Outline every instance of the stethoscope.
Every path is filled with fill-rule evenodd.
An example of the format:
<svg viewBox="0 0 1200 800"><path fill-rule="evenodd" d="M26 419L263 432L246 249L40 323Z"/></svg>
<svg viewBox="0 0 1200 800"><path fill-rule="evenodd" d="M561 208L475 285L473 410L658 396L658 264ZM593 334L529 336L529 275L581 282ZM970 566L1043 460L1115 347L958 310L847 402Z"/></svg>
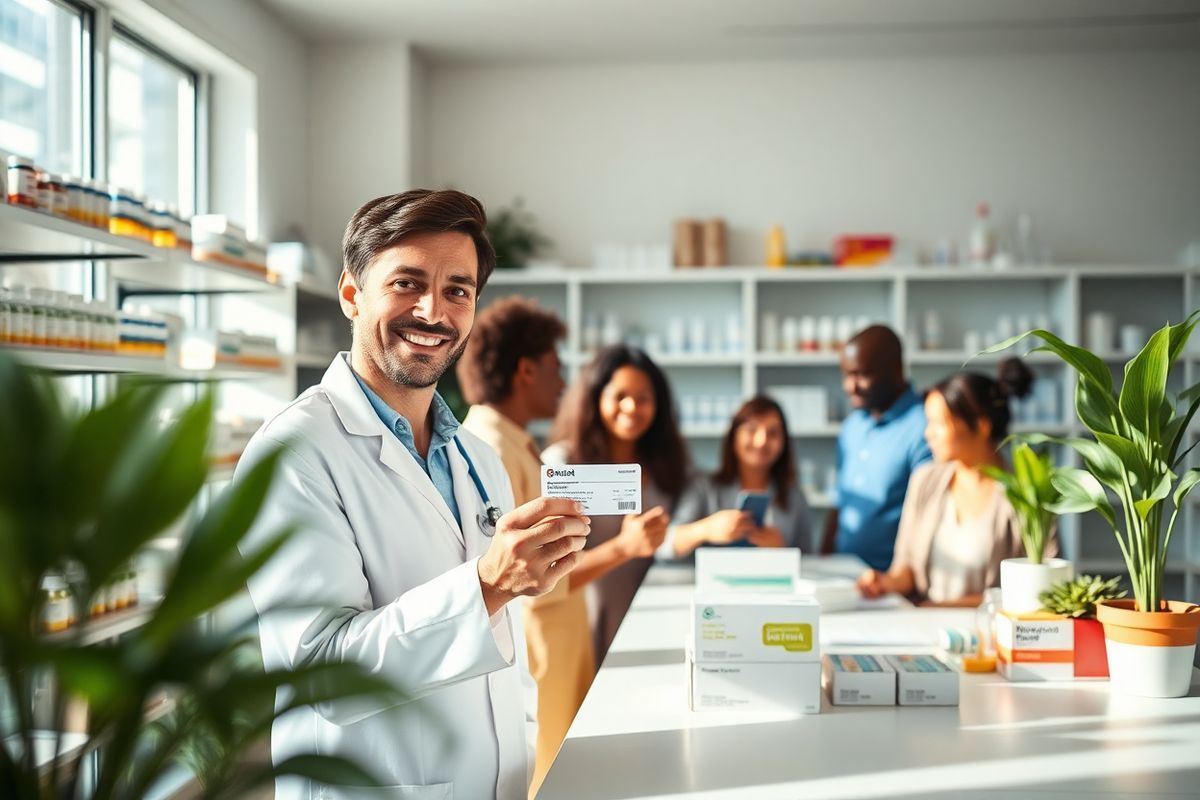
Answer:
<svg viewBox="0 0 1200 800"><path fill-rule="evenodd" d="M455 435L454 440L458 450L466 463L469 475L475 486L485 508L484 512L476 515L476 520L479 527L484 536L489 538L494 536L501 513L497 507L492 504L483 482L472 460L460 440Z"/></svg>

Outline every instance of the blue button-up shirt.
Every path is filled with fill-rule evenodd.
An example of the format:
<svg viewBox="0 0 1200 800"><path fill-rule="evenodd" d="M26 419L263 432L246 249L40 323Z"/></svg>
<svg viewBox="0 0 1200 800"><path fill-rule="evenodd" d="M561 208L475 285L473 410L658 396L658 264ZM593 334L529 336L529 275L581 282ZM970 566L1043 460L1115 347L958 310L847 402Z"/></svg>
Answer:
<svg viewBox="0 0 1200 800"><path fill-rule="evenodd" d="M926 425L923 404L909 386L885 413L877 419L861 408L851 413L842 426L837 445L837 490L838 526L836 542L836 552L856 554L874 569L885 570L890 566L903 503L911 473L933 457L923 435Z"/></svg>
<svg viewBox="0 0 1200 800"><path fill-rule="evenodd" d="M366 384L356 373L356 379L380 419L396 436L429 477L437 490L444 500L461 528L461 516L454 494L452 473L448 455L448 448L460 424L442 397L435 392L432 405L433 427L427 459L422 457L416 447L411 426L407 419L393 409Z"/></svg>

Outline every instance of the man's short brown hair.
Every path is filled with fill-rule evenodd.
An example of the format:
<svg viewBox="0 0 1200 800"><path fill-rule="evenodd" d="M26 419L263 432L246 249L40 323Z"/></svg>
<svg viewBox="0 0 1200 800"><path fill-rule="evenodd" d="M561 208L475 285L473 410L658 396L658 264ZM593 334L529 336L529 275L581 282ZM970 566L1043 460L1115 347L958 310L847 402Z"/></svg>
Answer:
<svg viewBox="0 0 1200 800"><path fill-rule="evenodd" d="M461 232L468 234L474 242L478 261L477 292L481 290L495 267L496 256L486 232L487 217L482 205L477 199L459 191L415 189L405 192L379 197L365 203L356 211L346 228L343 239L343 259L345 267L359 286L370 264L380 253L399 244L404 237L420 233Z"/></svg>
<svg viewBox="0 0 1200 800"><path fill-rule="evenodd" d="M511 394L514 375L521 357L538 359L555 349L557 341L566 336L566 326L553 312L542 309L534 301L519 297L498 299L478 314L468 345L457 367L457 375L466 401L472 404L504 402Z"/></svg>

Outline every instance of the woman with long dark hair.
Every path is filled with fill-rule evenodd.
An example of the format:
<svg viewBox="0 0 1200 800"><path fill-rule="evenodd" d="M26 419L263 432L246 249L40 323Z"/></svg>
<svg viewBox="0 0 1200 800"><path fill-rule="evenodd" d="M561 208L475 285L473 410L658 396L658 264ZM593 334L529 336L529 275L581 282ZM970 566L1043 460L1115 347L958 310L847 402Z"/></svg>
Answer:
<svg viewBox="0 0 1200 800"><path fill-rule="evenodd" d="M891 592L905 595L920 603L977 606L985 589L998 585L1001 560L1024 555L1017 518L1000 485L986 474L982 467L1003 465L1000 447L1008 435L1011 421L1010 399L1028 395L1034 375L1019 358L1001 360L996 378L973 372L959 372L948 377L925 393L926 437L935 461L916 469L909 482L890 568L885 571L868 570L858 579L861 592L870 598ZM1053 538L1047 544L1045 556L1057 555L1057 543Z"/></svg>
<svg viewBox="0 0 1200 800"><path fill-rule="evenodd" d="M547 464L638 463L643 467L642 513L623 516L593 517L587 545L575 573L595 569L603 574L587 582L589 623L593 633L597 665L601 662L652 561L655 550L664 540L672 509L686 486L689 457L677 421L671 389L661 369L641 350L621 344L602 349L569 389L556 420L552 437L554 442L541 456ZM609 552L616 550L622 556L621 564L591 563L588 552L613 539L631 542L631 548L603 548Z"/></svg>
<svg viewBox="0 0 1200 800"><path fill-rule="evenodd" d="M712 476L698 478L692 482L676 509L675 523L668 532L668 543L663 549L668 557L681 558L703 545L740 544L764 547L797 547L807 550L811 545L811 526L809 508L797 482L795 461L785 417L780 406L766 395L757 395L744 402L734 415L721 444L720 467ZM769 494L769 503L762 526L757 526L749 513L737 509L738 494L744 492Z"/></svg>

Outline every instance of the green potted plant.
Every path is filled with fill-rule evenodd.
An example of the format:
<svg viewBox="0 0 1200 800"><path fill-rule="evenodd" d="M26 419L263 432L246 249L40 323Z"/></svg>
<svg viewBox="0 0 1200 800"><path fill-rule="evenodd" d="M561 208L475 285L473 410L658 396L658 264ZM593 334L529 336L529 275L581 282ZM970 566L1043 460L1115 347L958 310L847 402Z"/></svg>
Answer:
<svg viewBox="0 0 1200 800"><path fill-rule="evenodd" d="M1112 686L1119 691L1146 696L1173 697L1188 693L1200 617L1200 605L1163 598L1162 585L1170 541L1186 497L1200 479L1198 469L1181 470L1187 453L1182 447L1189 425L1200 405L1200 385L1192 386L1175 398L1167 390L1170 375L1200 317L1198 310L1181 323L1160 328L1125 366L1119 390L1106 363L1088 350L1068 344L1047 330L1033 330L996 345L989 352L1002 350L1031 335L1044 342L1036 350L1052 352L1078 372L1074 404L1079 419L1093 437L1062 439L1080 455L1085 468L1060 470L1051 480L1064 497L1053 509L1059 513L1097 512L1109 524L1122 552L1134 598L1102 601L1097 606L1097 616L1104 627Z"/></svg>
<svg viewBox="0 0 1200 800"><path fill-rule="evenodd" d="M1012 471L989 466L984 468L985 473L1001 485L1017 516L1026 557L1006 559L1000 563L1000 578L1003 610L1012 613L1030 613L1041 609L1040 595L1055 583L1070 579L1074 571L1071 562L1062 558L1045 558L1046 545L1050 542L1056 517L1052 507L1062 497L1051 480L1057 470L1047 453L1038 453L1027 442L1018 442L1012 447Z"/></svg>
<svg viewBox="0 0 1200 800"><path fill-rule="evenodd" d="M523 199L518 197L510 208L503 208L489 217L487 228L488 235L496 254L496 268L524 268L532 257L550 245L552 241L537 229L535 216L525 208Z"/></svg>
<svg viewBox="0 0 1200 800"><path fill-rule="evenodd" d="M241 756L266 737L275 718L291 708L345 696L376 696L388 703L391 689L356 666L341 664L263 671L253 617L221 626L197 624L197 619L225 605L284 542L289 531L280 531L264 548L244 556L237 549L267 495L277 458L266 458L193 517L159 601L144 603L145 622L115 639L88 636L87 612L95 596L114 575L129 578L127 565L147 543L195 510L194 500L205 484L212 403L207 398L184 411L178 423L164 431L157 421L166 385L127 386L109 401L82 414L67 410L49 379L36 375L0 352L0 395L6 402L0 418L0 797L21 799L142 797L178 761L204 762L203 797L240 796L249 786L291 773L327 783L373 785L370 774L343 759L301 754L278 763L246 767ZM62 598L68 580L81 622L52 635L41 630L50 603ZM53 576L51 593L42 589L45 577ZM277 706L276 690L292 693ZM147 707L153 707L157 723L147 720Z"/></svg>

